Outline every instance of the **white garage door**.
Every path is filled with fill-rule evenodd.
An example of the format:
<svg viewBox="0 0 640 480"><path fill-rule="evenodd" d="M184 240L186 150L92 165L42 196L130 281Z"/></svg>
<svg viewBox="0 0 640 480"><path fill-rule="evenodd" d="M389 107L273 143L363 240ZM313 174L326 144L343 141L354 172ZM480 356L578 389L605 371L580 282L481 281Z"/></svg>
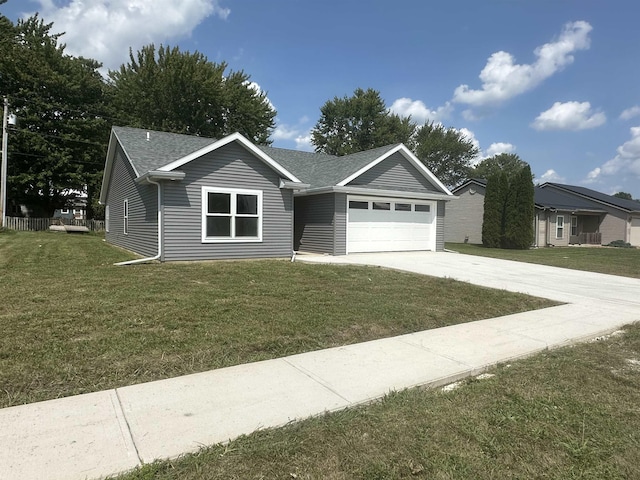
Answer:
<svg viewBox="0 0 640 480"><path fill-rule="evenodd" d="M366 252L435 250L436 227L435 223L436 213L436 202L398 199L392 200L349 196L348 204L347 253Z"/></svg>

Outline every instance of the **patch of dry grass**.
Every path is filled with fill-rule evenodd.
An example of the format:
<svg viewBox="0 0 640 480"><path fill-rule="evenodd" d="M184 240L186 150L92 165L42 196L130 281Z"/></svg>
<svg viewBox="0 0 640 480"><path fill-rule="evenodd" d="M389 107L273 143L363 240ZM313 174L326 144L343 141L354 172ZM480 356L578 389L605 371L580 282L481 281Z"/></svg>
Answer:
<svg viewBox="0 0 640 480"><path fill-rule="evenodd" d="M112 263L130 258L128 253L105 244L99 236L83 236L55 233L0 233L0 332L0 407L100 390L336 346L550 306L550 301L473 286L469 284L370 267L315 265L276 260L137 265L117 268Z"/></svg>

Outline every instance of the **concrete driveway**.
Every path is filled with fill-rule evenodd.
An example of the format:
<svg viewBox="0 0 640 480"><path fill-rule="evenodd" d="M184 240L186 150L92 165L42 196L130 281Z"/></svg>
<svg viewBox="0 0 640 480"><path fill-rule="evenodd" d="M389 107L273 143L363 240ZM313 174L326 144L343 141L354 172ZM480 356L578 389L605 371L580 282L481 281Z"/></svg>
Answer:
<svg viewBox="0 0 640 480"><path fill-rule="evenodd" d="M635 319L640 321L640 279L630 278L505 260L446 252L402 252L398 253L373 253L353 254L345 256L299 255L295 261L344 264L370 265L458 280L487 287L528 294L568 303L604 303L617 309L629 309L639 313Z"/></svg>

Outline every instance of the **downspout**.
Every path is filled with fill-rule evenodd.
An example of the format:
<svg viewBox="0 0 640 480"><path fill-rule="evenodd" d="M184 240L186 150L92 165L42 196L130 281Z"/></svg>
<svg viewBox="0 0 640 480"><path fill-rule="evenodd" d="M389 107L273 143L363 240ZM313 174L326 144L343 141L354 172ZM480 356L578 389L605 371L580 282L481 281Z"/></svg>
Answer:
<svg viewBox="0 0 640 480"><path fill-rule="evenodd" d="M113 265L120 266L132 265L134 264L143 263L160 259L162 252L162 217L161 194L161 187L159 182L154 181L150 179L147 179L148 182L157 186L157 210L158 232L158 252L155 256L127 261L116 263Z"/></svg>

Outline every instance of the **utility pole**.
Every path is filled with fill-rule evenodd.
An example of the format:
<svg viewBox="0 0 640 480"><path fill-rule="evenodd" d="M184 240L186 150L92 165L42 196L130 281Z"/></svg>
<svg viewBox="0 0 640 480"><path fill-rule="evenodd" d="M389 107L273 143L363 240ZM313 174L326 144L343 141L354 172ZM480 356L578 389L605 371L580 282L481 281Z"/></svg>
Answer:
<svg viewBox="0 0 640 480"><path fill-rule="evenodd" d="M0 203L1 213L1 226L6 227L6 212L7 196L6 192L7 172L7 158L8 154L7 152L8 134L7 130L8 114L8 110L9 104L6 95L4 98L3 118L2 137L2 166L0 174L0 186L1 194L0 198L1 204Z"/></svg>

